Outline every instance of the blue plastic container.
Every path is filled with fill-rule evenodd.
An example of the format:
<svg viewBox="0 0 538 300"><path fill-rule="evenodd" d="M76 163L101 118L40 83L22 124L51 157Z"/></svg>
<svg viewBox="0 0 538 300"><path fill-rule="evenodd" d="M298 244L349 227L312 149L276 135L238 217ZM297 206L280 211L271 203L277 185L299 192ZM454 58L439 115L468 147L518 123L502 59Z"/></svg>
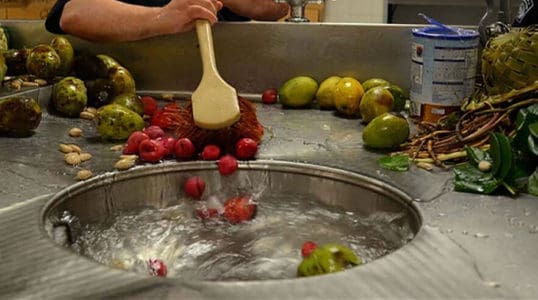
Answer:
<svg viewBox="0 0 538 300"><path fill-rule="evenodd" d="M460 29L450 30L435 26L412 29L413 36L411 62L411 87L410 91L411 109L411 115L418 116L423 120L435 121L441 117L459 108L464 98L470 96L474 90L475 78L477 74L477 65L479 46L479 34L476 30Z"/></svg>

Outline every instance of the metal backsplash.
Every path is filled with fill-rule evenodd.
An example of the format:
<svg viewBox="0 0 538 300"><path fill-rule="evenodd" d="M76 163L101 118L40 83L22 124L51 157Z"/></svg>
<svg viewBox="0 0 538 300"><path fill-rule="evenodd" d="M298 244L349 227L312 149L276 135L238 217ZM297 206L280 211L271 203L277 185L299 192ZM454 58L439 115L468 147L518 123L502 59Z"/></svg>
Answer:
<svg viewBox="0 0 538 300"><path fill-rule="evenodd" d="M217 63L221 75L242 94L259 94L268 87L278 87L288 78L298 75L310 75L319 81L331 75L353 76L362 81L372 77L382 77L407 89L409 85L411 38L411 25L365 24L339 24L321 23L299 24L264 22L252 22L248 23L220 23L213 27L214 40ZM139 90L188 92L195 89L201 77L201 63L195 33L188 33L165 36L129 43L93 43L70 37L75 49L97 54L102 53L111 55L134 74ZM44 29L43 21L2 21L3 25L8 27L13 37L13 47L30 47L39 43L48 43L53 36Z"/></svg>

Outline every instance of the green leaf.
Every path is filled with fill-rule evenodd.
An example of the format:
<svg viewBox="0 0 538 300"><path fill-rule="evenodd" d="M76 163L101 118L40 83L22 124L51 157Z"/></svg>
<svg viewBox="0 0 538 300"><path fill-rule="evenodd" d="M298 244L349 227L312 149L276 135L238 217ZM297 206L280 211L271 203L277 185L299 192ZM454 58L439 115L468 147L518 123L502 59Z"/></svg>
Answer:
<svg viewBox="0 0 538 300"><path fill-rule="evenodd" d="M494 175L497 179L502 180L507 176L512 168L513 162L513 153L511 143L511 141L509 137L505 135L500 133L495 133L498 137L501 147L501 166L498 173Z"/></svg>
<svg viewBox="0 0 538 300"><path fill-rule="evenodd" d="M516 133L513 140L513 144L516 149L521 151L528 152L533 150L528 148L529 142L529 136L536 136L538 129L535 124L538 123L538 103L533 105L519 110L516 119L515 123Z"/></svg>
<svg viewBox="0 0 538 300"><path fill-rule="evenodd" d="M531 153L537 156L538 156L538 138L536 138L531 135L529 135L528 138L528 148Z"/></svg>
<svg viewBox="0 0 538 300"><path fill-rule="evenodd" d="M380 158L379 157L378 163L381 167L389 170L396 171L404 172L408 170L409 168L409 157L406 155L396 155L394 156L384 156Z"/></svg>
<svg viewBox="0 0 538 300"><path fill-rule="evenodd" d="M488 152L477 148L466 145L464 147L467 154L467 156L470 160L469 162L474 166L478 166L478 164L482 161L486 161L490 162L492 161L490 156Z"/></svg>
<svg viewBox="0 0 538 300"><path fill-rule="evenodd" d="M455 177L454 176L455 190L461 192L469 192L485 194L490 194L496 190L499 186L501 182L496 179L491 172L482 172L472 165L468 163L454 167L454 171Z"/></svg>
<svg viewBox="0 0 538 300"><path fill-rule="evenodd" d="M535 122L533 123L528 126L529 130L529 131L534 137L538 138L538 122Z"/></svg>
<svg viewBox="0 0 538 300"><path fill-rule="evenodd" d="M529 177L528 184L528 188L527 190L529 194L536 196L538 196L538 167L533 174Z"/></svg>
<svg viewBox="0 0 538 300"><path fill-rule="evenodd" d="M521 153L516 153L516 155L514 158L514 163L508 175L504 180L506 183L520 191L526 189L528 178L533 172L535 168L533 158L528 155L524 155Z"/></svg>

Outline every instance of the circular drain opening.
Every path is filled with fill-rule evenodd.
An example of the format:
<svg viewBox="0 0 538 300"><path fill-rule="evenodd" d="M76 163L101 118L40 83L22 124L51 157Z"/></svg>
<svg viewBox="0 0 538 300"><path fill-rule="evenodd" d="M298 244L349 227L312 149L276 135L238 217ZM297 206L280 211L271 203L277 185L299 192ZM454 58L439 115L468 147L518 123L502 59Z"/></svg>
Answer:
<svg viewBox="0 0 538 300"><path fill-rule="evenodd" d="M257 161L240 165L240 170L231 176L221 177L213 164L206 162L194 162L143 167L126 172L103 175L72 186L60 192L48 202L43 211L43 224L49 237L76 253L113 268L149 274L148 263L151 259L160 259L167 267L167 276L212 281L240 281L296 278L301 258L300 249L303 242L311 240L319 244L336 243L349 247L366 263L399 249L413 238L422 223L417 209L406 194L378 180L341 170L306 164L272 161ZM257 213L253 220L240 224L231 224L222 218L201 221L196 210L207 203L224 203L228 198L251 196L257 205ZM184 194L182 185L190 176L199 176L205 179L206 187L202 201L192 200Z"/></svg>

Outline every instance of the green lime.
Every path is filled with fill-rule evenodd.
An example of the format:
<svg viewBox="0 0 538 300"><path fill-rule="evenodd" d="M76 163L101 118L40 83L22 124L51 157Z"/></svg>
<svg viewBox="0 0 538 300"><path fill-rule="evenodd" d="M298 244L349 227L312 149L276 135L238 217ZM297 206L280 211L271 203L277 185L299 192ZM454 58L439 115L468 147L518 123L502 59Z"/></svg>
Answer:
<svg viewBox="0 0 538 300"><path fill-rule="evenodd" d="M409 129L409 125L406 119L399 115L394 113L385 113L376 117L364 128L363 135L363 140L366 146L376 149L389 149L394 148L406 141L409 136L410 131Z"/></svg>
<svg viewBox="0 0 538 300"><path fill-rule="evenodd" d="M288 107L303 107L311 104L312 103L318 89L318 85L317 81L312 78L308 76L298 76L290 79L283 84L279 90L279 99L283 106Z"/></svg>
<svg viewBox="0 0 538 300"><path fill-rule="evenodd" d="M391 92L392 96L393 94L394 100L393 111L399 112L404 110L405 109L405 105L408 98L408 97L404 90L400 87L396 85L391 84L391 85L386 88Z"/></svg>

